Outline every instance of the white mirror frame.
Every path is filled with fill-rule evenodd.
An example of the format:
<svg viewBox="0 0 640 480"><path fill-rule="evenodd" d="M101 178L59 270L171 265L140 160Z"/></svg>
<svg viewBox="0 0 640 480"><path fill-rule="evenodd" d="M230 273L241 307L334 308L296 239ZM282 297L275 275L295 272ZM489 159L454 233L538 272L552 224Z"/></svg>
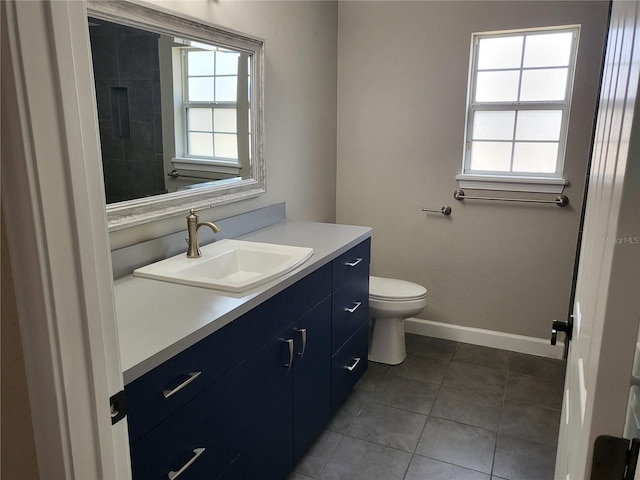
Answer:
<svg viewBox="0 0 640 480"><path fill-rule="evenodd" d="M213 186L202 187L110 204L106 206L108 226L110 232L182 214L193 208L221 205L258 196L266 192L263 139L264 135L264 40L209 24L190 17L181 17L159 8L141 4L128 0L107 1L101 0L87 0L87 15L116 23L154 32L208 42L250 54L251 58L252 93L251 97L252 165L250 178L235 180L223 181Z"/></svg>

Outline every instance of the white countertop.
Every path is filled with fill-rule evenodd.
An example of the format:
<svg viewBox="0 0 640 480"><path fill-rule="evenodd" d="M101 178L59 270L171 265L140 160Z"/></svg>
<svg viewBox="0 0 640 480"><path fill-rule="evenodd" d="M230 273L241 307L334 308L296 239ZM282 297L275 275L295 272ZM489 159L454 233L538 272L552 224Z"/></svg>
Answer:
<svg viewBox="0 0 640 480"><path fill-rule="evenodd" d="M367 238L371 236L371 229L366 227L307 222L282 222L237 238L252 241L314 248L313 256L299 267L277 279L241 294L226 293L204 288L188 286L130 276L117 280L114 288L121 364L125 384L129 383L176 355L327 263Z"/></svg>

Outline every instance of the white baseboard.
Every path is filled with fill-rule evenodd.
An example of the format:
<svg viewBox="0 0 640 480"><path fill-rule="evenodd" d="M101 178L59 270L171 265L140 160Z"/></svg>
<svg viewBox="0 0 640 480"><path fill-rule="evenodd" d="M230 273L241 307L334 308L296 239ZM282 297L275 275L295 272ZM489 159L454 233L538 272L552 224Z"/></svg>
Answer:
<svg viewBox="0 0 640 480"><path fill-rule="evenodd" d="M512 334L489 330L443 323L415 318L407 318L405 322L405 332L408 333L439 338L517 352L553 358L562 358L564 349L564 343L560 341L554 346L550 345L550 341L538 338Z"/></svg>

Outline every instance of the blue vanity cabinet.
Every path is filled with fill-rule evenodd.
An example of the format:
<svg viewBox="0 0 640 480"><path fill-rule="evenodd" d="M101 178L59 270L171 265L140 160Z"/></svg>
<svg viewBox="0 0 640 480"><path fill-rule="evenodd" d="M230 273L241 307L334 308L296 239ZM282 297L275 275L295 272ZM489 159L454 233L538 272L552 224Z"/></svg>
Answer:
<svg viewBox="0 0 640 480"><path fill-rule="evenodd" d="M368 332L368 286L370 241L366 240L295 283L181 353L126 386L133 473L134 479L170 478L180 471L179 479L255 480L280 480L286 478L294 465L308 449L367 368ZM167 399L165 393L176 389ZM192 373L202 372L192 380Z"/></svg>

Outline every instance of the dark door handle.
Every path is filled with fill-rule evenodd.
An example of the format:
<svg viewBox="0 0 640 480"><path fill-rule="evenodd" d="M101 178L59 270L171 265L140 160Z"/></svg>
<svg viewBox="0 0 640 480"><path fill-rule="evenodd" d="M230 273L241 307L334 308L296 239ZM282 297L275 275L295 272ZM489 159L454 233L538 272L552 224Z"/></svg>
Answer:
<svg viewBox="0 0 640 480"><path fill-rule="evenodd" d="M557 335L558 331L564 332L566 337L565 336L565 341L563 358L566 360L568 356L568 352L569 344L572 338L573 326L573 315L570 315L567 321L559 321L554 319L552 323L551 338L551 345L556 345L557 339Z"/></svg>
<svg viewBox="0 0 640 480"><path fill-rule="evenodd" d="M570 341L572 337L573 320L570 316L568 321L559 321L554 319L552 323L551 338L551 345L556 345L558 331L565 332L567 341Z"/></svg>

